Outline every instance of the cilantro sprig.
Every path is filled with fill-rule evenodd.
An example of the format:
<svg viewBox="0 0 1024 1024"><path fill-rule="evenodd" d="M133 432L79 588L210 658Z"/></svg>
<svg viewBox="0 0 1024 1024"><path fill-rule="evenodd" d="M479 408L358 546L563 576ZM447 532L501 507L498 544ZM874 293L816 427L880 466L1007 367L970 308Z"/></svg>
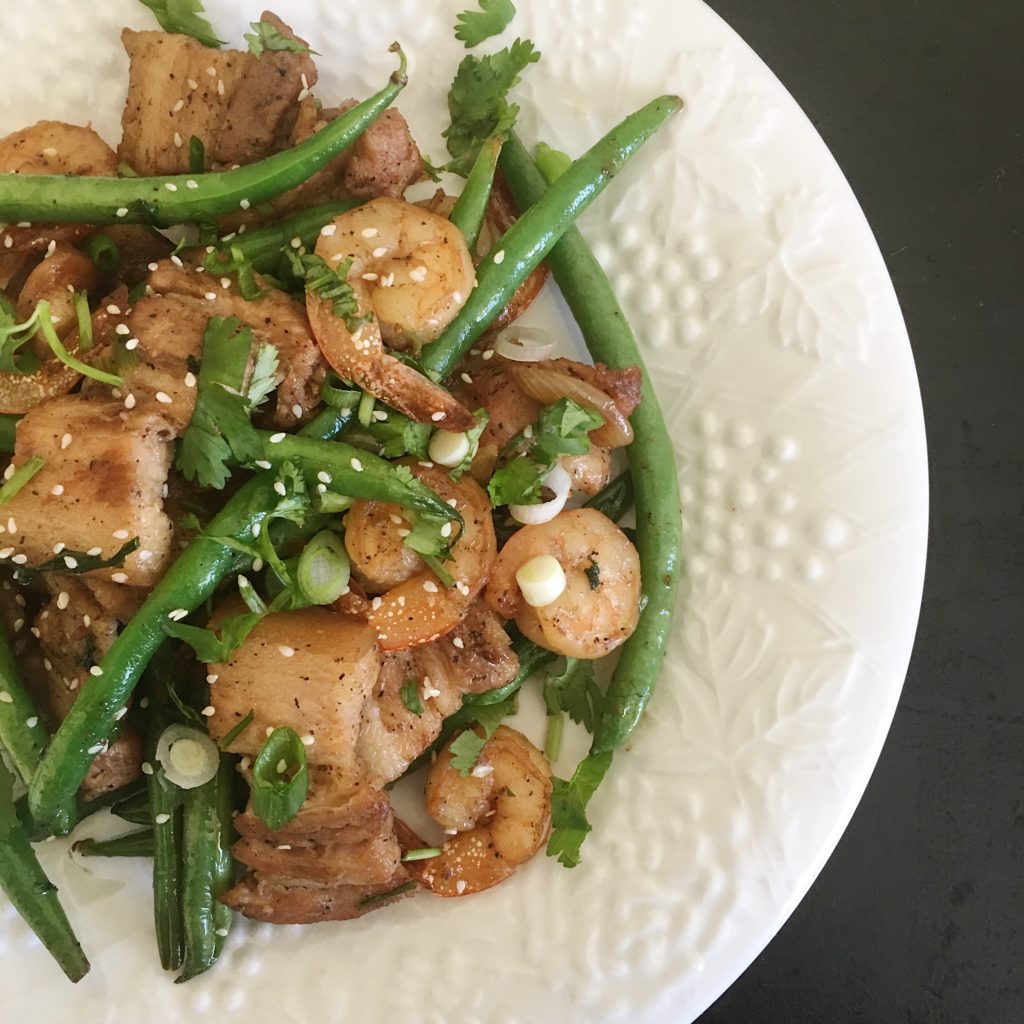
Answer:
<svg viewBox="0 0 1024 1024"><path fill-rule="evenodd" d="M249 24L253 32L243 34L249 49L254 56L259 57L265 52L275 52L285 51L297 54L313 54L317 53L295 38L282 34L274 24L260 20Z"/></svg>
<svg viewBox="0 0 1024 1024"><path fill-rule="evenodd" d="M542 410L531 438L528 452L515 457L494 473L488 485L492 506L537 504L541 498L541 482L560 456L584 455L590 450L589 432L601 426L604 420L599 414L584 408L571 400L564 398Z"/></svg>
<svg viewBox="0 0 1024 1024"><path fill-rule="evenodd" d="M468 776L474 767L485 744L492 737L504 718L515 713L517 706L517 695L513 694L504 700L488 705L473 705L470 710L471 717L465 729L452 742L449 748L451 766L463 777ZM480 728L481 732L471 727L474 723Z"/></svg>
<svg viewBox="0 0 1024 1024"><path fill-rule="evenodd" d="M546 849L547 855L556 857L563 866L570 868L579 865L581 846L592 828L586 813L588 804L607 772L612 760L611 752L590 754L579 763L570 781L553 778L552 804L552 830Z"/></svg>
<svg viewBox="0 0 1024 1024"><path fill-rule="evenodd" d="M212 317L204 333L202 362L199 369L195 409L182 438L176 464L187 480L197 480L201 486L222 489L229 477L231 461L242 463L255 461L262 456L262 444L249 415L277 386L277 352L273 346L263 345L256 352L252 373L247 388L245 379L253 343L252 332L235 318Z"/></svg>
<svg viewBox="0 0 1024 1024"><path fill-rule="evenodd" d="M488 38L500 34L510 24L516 13L516 9L512 0L479 0L480 11L466 11L458 14L455 29L455 37L464 42L467 49L474 47Z"/></svg>
<svg viewBox="0 0 1024 1024"><path fill-rule="evenodd" d="M141 3L152 11L161 27L167 32L190 36L209 48L220 48L223 44L223 40L218 39L210 22L204 17L205 11L201 0L140 0Z"/></svg>
<svg viewBox="0 0 1024 1024"><path fill-rule="evenodd" d="M360 316L358 301L347 278L351 265L351 260L340 263L336 270L331 268L323 258L313 253L303 253L290 249L286 253L292 272L304 284L306 291L310 291L323 299L332 301L332 310L335 316L344 319L349 332L354 332L373 315Z"/></svg>
<svg viewBox="0 0 1024 1024"><path fill-rule="evenodd" d="M520 109L517 104L509 102L508 93L520 80L522 72L531 64L539 61L540 53L530 40L516 39L509 47L488 56L467 55L460 64L448 95L451 124L444 134L452 160L446 165L445 169L464 176L468 175L482 143L492 136L507 134L515 125Z"/></svg>

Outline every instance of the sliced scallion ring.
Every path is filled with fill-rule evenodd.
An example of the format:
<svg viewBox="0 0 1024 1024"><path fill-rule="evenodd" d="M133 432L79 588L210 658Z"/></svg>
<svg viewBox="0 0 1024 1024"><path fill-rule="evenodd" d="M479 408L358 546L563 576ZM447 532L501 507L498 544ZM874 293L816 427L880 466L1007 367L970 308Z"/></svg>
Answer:
<svg viewBox="0 0 1024 1024"><path fill-rule="evenodd" d="M303 595L311 604L322 605L330 604L349 590L350 564L344 544L338 535L327 529L317 534L306 546L299 557L296 580Z"/></svg>
<svg viewBox="0 0 1024 1024"><path fill-rule="evenodd" d="M191 726L182 724L172 724L166 728L159 738L156 751L156 758L163 768L166 779L181 789L194 789L211 780L218 771L220 754L216 744L203 732Z"/></svg>

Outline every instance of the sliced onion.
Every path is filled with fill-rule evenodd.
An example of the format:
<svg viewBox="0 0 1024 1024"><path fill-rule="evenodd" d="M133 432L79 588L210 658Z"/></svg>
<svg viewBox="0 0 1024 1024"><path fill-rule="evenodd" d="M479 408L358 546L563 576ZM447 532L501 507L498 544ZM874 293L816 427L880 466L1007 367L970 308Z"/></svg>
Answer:
<svg viewBox="0 0 1024 1024"><path fill-rule="evenodd" d="M497 354L512 361L528 363L548 359L555 347L555 342L549 333L535 328L517 326L503 331L497 338L493 347Z"/></svg>
<svg viewBox="0 0 1024 1024"><path fill-rule="evenodd" d="M522 365L511 365L506 368L520 388L530 397L546 406L564 398L568 398L580 405L601 415L605 421L603 426L591 432L591 442L596 445L609 448L624 447L633 441L632 426L612 398L595 386L570 374L563 373L548 366Z"/></svg>
<svg viewBox="0 0 1024 1024"><path fill-rule="evenodd" d="M571 490L571 477L561 466L556 465L545 476L541 482L543 486L554 492L554 497L548 501L532 505L509 505L509 513L517 521L525 525L536 525L547 523L560 513L564 507Z"/></svg>
<svg viewBox="0 0 1024 1024"><path fill-rule="evenodd" d="M204 733L193 727L181 724L172 724L165 729L158 740L156 758L163 768L167 780L182 789L195 789L209 781L216 775L219 765L219 751L215 743Z"/></svg>

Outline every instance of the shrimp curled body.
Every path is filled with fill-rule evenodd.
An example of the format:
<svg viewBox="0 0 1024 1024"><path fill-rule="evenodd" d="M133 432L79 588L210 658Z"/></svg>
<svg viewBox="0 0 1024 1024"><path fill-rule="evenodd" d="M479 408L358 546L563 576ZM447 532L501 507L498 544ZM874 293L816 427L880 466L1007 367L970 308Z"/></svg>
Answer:
<svg viewBox="0 0 1024 1024"><path fill-rule="evenodd" d="M313 330L325 359L342 378L352 381L410 418L454 431L470 430L476 423L471 414L444 389L385 350L385 344L418 352L421 346L437 338L458 313L475 284L475 269L463 237L447 220L411 204L385 196L339 216L322 230L315 251L333 270L346 273L358 309L355 319L335 316L332 302L311 291L307 294L307 307Z"/></svg>
<svg viewBox="0 0 1024 1024"><path fill-rule="evenodd" d="M507 541L496 561L484 595L487 605L504 618L514 618L520 630L530 639L552 651L572 658L597 659L619 647L633 632L638 621L641 586L640 560L632 543L614 523L596 509L583 508L562 512L545 524L524 526ZM540 555L553 555L566 575L566 587L556 599L543 607L531 607L524 599L516 579L516 571L527 562Z"/></svg>
<svg viewBox="0 0 1024 1024"><path fill-rule="evenodd" d="M518 731L501 725L484 746L471 773L463 778L450 764L450 742L430 769L426 784L426 804L431 816L447 829L458 833L443 844L439 857L408 865L434 894L452 897L480 892L508 878L516 868L536 854L547 838L551 821L551 767L543 754Z"/></svg>

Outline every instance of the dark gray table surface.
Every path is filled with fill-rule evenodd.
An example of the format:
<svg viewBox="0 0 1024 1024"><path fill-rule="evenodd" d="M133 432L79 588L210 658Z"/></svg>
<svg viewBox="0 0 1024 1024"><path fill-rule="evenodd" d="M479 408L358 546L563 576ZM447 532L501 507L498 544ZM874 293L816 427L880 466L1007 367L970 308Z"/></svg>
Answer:
<svg viewBox="0 0 1024 1024"><path fill-rule="evenodd" d="M904 310L921 381L928 432L932 503L928 569L919 632L902 700L876 771L850 827L810 893L766 951L703 1018L702 1024L765 1022L848 1024L1021 1024L1024 1020L1024 624L1022 498L1024 347L1024 2L1019 0L708 0L771 67L808 114L846 173L874 230Z"/></svg>

